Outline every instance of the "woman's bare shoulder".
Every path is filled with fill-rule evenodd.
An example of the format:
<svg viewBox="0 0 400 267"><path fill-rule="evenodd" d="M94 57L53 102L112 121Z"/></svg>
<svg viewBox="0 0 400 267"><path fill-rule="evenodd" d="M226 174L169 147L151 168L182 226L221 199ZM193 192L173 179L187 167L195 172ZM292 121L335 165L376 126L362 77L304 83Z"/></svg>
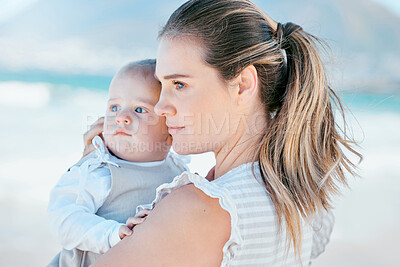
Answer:
<svg viewBox="0 0 400 267"><path fill-rule="evenodd" d="M219 215L225 217L224 215L227 215L229 220L229 215L226 211L222 209L217 198L213 198L207 195L201 190L192 184L188 184L179 188L175 190L165 197L163 205L169 205L178 207L183 210L187 210L189 212L193 215L202 215L210 213L215 213L212 215Z"/></svg>
<svg viewBox="0 0 400 267"><path fill-rule="evenodd" d="M95 266L106 266L111 263L121 266L127 265L144 266L154 265L179 266L189 266L193 265L206 266L219 266L222 260L222 248L229 238L230 234L230 214L222 209L218 199L207 196L204 192L197 188L192 183L176 189L160 201L144 222L134 228L134 234L130 237L126 238L99 259Z"/></svg>

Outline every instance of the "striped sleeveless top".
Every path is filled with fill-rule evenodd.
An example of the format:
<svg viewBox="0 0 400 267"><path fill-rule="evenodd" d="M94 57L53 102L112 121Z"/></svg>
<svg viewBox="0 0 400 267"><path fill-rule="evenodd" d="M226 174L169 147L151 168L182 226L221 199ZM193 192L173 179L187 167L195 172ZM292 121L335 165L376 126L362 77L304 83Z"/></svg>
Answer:
<svg viewBox="0 0 400 267"><path fill-rule="evenodd" d="M278 231L277 216L272 202L263 184L259 168L259 164L255 161L253 174L252 163L246 163L231 170L217 179L210 182L201 176L187 172L183 173L175 178L171 183L162 185L157 188L156 197L152 204L153 208L163 198L172 191L180 187L191 183L212 198L218 198L222 208L229 212L231 219L231 234L229 239L223 247L223 258L221 266L309 266L312 259L322 253L329 240L334 221L331 213L326 213L318 216L310 222L302 222L302 237L301 262L294 254L293 245L286 251L286 236L284 226L279 234Z"/></svg>

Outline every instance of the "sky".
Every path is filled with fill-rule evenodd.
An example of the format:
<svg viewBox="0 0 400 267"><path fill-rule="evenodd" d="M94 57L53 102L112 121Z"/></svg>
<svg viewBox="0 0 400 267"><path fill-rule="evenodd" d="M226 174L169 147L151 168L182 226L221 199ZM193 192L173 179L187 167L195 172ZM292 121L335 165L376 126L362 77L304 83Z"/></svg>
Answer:
<svg viewBox="0 0 400 267"><path fill-rule="evenodd" d="M12 0L14 1L6 0L0 0L0 6L2 7L0 10L0 24L6 21L10 18L24 10L30 7L37 2L42 1L44 0ZM400 15L400 1L398 0L373 0L373 1L381 4L387 7L387 8Z"/></svg>
<svg viewBox="0 0 400 267"><path fill-rule="evenodd" d="M165 22L169 14L185 0L157 1L145 1L141 0L129 1L94 1L82 1L19 0L0 0L0 80L4 80L2 77L14 72L25 71L24 75L35 70L41 70L50 71L54 73L76 75L81 74L110 76L122 65L132 60L155 57L157 29ZM372 0L383 5L400 16L400 0ZM126 7L121 10L126 13L120 15L121 7ZM2 76L1 72L7 71Z"/></svg>
<svg viewBox="0 0 400 267"><path fill-rule="evenodd" d="M372 0L383 5L387 7L387 8L391 10L395 13L399 15L400 15L400 1L398 0Z"/></svg>

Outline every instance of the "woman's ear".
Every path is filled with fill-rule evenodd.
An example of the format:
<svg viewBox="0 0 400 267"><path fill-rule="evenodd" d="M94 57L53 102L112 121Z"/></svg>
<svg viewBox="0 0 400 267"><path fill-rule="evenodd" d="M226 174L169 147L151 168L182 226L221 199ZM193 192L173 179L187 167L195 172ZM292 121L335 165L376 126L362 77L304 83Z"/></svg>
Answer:
<svg viewBox="0 0 400 267"><path fill-rule="evenodd" d="M237 102L238 105L246 104L250 102L254 99L254 96L257 96L258 88L258 80L257 71L253 64L249 66L242 70L238 77L238 81Z"/></svg>

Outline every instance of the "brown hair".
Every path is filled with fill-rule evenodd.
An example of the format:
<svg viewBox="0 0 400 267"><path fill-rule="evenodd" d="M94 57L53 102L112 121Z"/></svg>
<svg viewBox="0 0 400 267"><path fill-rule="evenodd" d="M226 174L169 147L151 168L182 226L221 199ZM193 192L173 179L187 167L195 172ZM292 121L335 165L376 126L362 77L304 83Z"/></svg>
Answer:
<svg viewBox="0 0 400 267"><path fill-rule="evenodd" d="M332 101L336 103L342 116L343 108L337 96L327 84L323 65L317 51L315 37L307 33L298 25L291 23L281 25L274 21L250 1L242 0L193 0L185 3L174 12L160 33L160 37L187 37L199 40L204 49L204 61L219 71L222 79L229 80L235 77L247 66L254 65L258 74L261 98L268 118L267 128L258 148L257 155L263 179L276 211L279 225L285 224L289 243L287 250L293 243L295 254L300 257L301 243L301 230L302 218L311 218L318 211L331 208L331 197L338 193L340 184L346 185L345 170L354 175L355 165L348 159L341 148L345 148L358 156L361 161L362 156L351 147L352 141L348 140L346 135L342 137L334 119Z"/></svg>

